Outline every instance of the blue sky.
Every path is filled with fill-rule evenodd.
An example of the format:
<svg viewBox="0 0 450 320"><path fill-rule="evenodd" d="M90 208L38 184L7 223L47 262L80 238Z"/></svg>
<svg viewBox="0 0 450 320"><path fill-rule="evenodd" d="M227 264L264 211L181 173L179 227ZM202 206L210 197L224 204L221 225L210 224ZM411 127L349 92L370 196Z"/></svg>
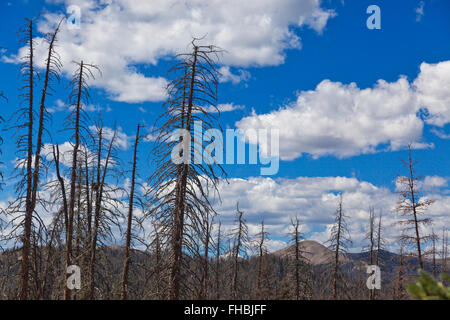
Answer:
<svg viewBox="0 0 450 320"><path fill-rule="evenodd" d="M273 177L259 177L260 167L253 165L225 165L229 178L237 178L224 187L224 203L217 209L225 217L231 217L236 201L240 201L253 228L264 217L274 238L272 248L282 247L290 216L294 214L304 215L304 229L309 237L322 241L326 239L336 202L333 195L343 191L355 236L355 249L362 246L368 207L372 205L384 212L388 223L396 220L391 211L396 199L395 182L397 174L406 173L399 160L406 157L405 149L407 142L415 143L414 157L419 160L417 171L425 176L424 194L440 200L431 210L436 222L436 230L449 225L450 200L448 194L450 139L441 138L450 133L449 77L450 43L450 2L445 0L428 0L370 1L360 0L330 1L295 0L248 2L241 8L235 8L240 2L230 1L230 5L211 2L194 1L185 7L177 1L169 1L175 8L157 1L137 9L127 0L107 1L4 1L0 5L1 47L5 47L0 64L0 88L10 101L1 105L4 119L17 108L20 83L17 60L20 46L16 32L26 17L41 15L38 19L39 30L46 30L70 4L80 5L82 14L80 34L65 30L61 36L59 49L64 61L83 58L100 66L104 72L103 77L92 83L92 106L101 108L105 125L112 127L115 122L121 129L127 142L120 155L126 164L131 156L131 140L138 122L151 125L160 113L164 95L155 87L165 79L171 56L188 47L190 37L207 35L205 39L228 50L221 59L222 71L229 70L235 77L224 77L220 83L218 104L233 104L237 110L222 113L219 120L223 128L280 128L281 159L279 172ZM62 109L67 96L67 77L63 77L56 95L49 99L47 107L53 109L52 136L45 142L63 144L67 139L67 134L61 131L61 122L66 114ZM369 30L366 26L367 6L377 4L381 10L381 30ZM10 133L4 133L3 161L9 173L16 157ZM143 177L153 170L149 153L152 143L145 143L139 171ZM126 96L121 90L126 85L141 89ZM143 23L138 32L127 33L137 21ZM388 85L376 91L378 79L383 79ZM378 110L373 127L365 122ZM426 107L431 117L420 116L419 110ZM6 186L2 199L12 196L11 189ZM182 7L189 12L186 17L176 16ZM65 63L65 76L70 72L70 63ZM389 239L395 239L395 230L387 233ZM313 196L307 193L308 187L317 191ZM149 86L151 93L141 94ZM348 101L357 107L344 106ZM88 112L94 120L96 112ZM236 22L227 15L236 16Z"/></svg>

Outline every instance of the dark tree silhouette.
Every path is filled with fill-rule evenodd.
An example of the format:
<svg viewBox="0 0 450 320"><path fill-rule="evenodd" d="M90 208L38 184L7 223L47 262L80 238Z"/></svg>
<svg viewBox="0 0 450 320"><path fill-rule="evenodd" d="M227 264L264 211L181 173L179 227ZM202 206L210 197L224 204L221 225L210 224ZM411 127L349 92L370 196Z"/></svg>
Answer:
<svg viewBox="0 0 450 320"><path fill-rule="evenodd" d="M332 278L333 284L332 283L333 293L333 298L338 300L338 285L339 281L342 285L346 285L345 284L342 273L340 269L340 261L341 255L346 253L348 249L348 245L351 243L350 236L347 225L346 220L347 217L344 212L343 205L343 198L342 194L339 194L339 200L338 207L336 213L334 224L332 225L330 239L327 241L330 243L329 248L334 252L333 279Z"/></svg>
<svg viewBox="0 0 450 320"><path fill-rule="evenodd" d="M431 239L431 235L423 235L420 230L421 226L428 225L432 222L430 218L421 218L425 211L434 201L430 199L420 198L420 191L418 186L422 177L420 176L416 176L415 166L418 162L413 160L412 156L411 145L408 145L408 160L401 162L408 168L408 176L398 176L397 183L399 184L401 199L397 205L396 210L400 215L402 217L407 217L397 223L404 227L399 240L406 245L416 245L416 254L418 258L418 263L420 268L423 269L423 259L422 244Z"/></svg>
<svg viewBox="0 0 450 320"><path fill-rule="evenodd" d="M217 98L218 73L213 59L220 50L213 46L203 46L197 44L198 40L194 39L192 43L192 52L178 55L179 62L170 69L170 74L175 75L175 79L169 83L168 88L169 97L165 105L165 112L158 121L163 121L162 125L158 127L156 146L154 152L156 158L155 163L158 168L150 178L154 200L153 209L156 220L162 225L165 235L171 239L171 255L169 285L169 299L179 299L181 295L183 256L183 249L189 250L194 243L189 240L190 236L203 229L202 225L205 220L204 215L208 212L215 213L209 200L210 189L217 191L218 178L215 168L219 168L223 174L222 168L213 161L197 163L198 153L203 154L204 149L202 145L198 143L192 149L190 136L195 134L194 122L201 123L203 131L218 125L215 117L209 111L209 106L215 106ZM183 129L177 140L172 138Z"/></svg>

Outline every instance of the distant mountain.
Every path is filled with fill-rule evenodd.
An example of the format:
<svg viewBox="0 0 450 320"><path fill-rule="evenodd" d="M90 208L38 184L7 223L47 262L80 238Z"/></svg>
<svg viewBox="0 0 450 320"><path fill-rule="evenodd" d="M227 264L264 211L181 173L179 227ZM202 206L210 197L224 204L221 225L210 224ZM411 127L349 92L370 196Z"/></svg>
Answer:
<svg viewBox="0 0 450 320"><path fill-rule="evenodd" d="M304 240L299 243L302 255L306 258L308 262L314 265L326 264L334 260L334 252L329 249L323 245L315 241L311 240ZM274 256L282 258L291 258L295 257L295 244L290 246L282 249L272 253ZM342 262L351 260L345 255L340 255Z"/></svg>
<svg viewBox="0 0 450 320"><path fill-rule="evenodd" d="M304 240L300 242L300 250L302 251L302 255L306 258L308 262L314 266L326 265L333 262L334 258L334 252L318 242L311 240ZM394 274L395 269L400 265L401 259L400 255L384 250L380 250L379 257L379 265L384 272ZM361 266L368 265L370 260L369 252L362 252L360 253L348 253L340 255L340 262L352 270L356 266ZM403 255L403 263L407 274L417 274L418 259L413 256ZM295 245L290 246L274 252L270 255L280 258L293 258L295 255ZM428 271L432 271L432 261L424 259L424 269ZM437 269L440 270L440 261L437 259ZM373 259L375 260L376 251L375 250Z"/></svg>

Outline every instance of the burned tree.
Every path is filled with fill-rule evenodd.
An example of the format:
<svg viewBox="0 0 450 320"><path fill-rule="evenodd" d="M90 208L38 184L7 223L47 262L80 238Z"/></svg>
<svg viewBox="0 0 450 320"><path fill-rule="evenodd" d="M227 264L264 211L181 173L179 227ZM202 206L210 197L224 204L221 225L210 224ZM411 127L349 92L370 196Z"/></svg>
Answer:
<svg viewBox="0 0 450 320"><path fill-rule="evenodd" d="M401 198L395 209L401 217L405 217L405 219L398 222L399 225L403 226L402 234L400 237L400 241L406 245L415 245L416 249L416 255L418 259L419 268L423 269L423 256L422 247L423 243L431 239L431 236L421 234L421 226L429 225L432 222L430 218L421 218L425 211L434 201L426 198L420 198L420 191L418 186L422 177L416 175L415 167L417 162L412 159L411 145L408 146L408 161L401 161L408 168L408 176L400 176L396 179L399 186Z"/></svg>
<svg viewBox="0 0 450 320"><path fill-rule="evenodd" d="M79 158L78 155L81 143L81 130L86 129L84 125L87 117L84 111L84 106L88 104L90 99L88 80L94 78L93 70L99 71L98 67L94 65L81 62L75 62L76 68L70 83L71 89L68 100L71 108L71 112L67 118L66 123L66 128L74 131L72 136L73 142L72 159L70 179L70 187L69 196L67 202L67 216L65 217L66 237L66 248L65 250L66 270L71 264L73 252L72 253L73 239L73 228L77 183L77 174ZM65 285L64 294L64 299L71 300L70 290ZM66 281L68 276L66 273Z"/></svg>
<svg viewBox="0 0 450 320"><path fill-rule="evenodd" d="M441 273L443 273L447 272L447 268L448 250L448 232L444 227L442 231L442 244L440 256L441 258Z"/></svg>
<svg viewBox="0 0 450 320"><path fill-rule="evenodd" d="M128 298L128 279L130 260L130 249L132 237L133 210L134 206L135 196L136 174L137 166L138 146L140 138L140 126L138 123L136 134L134 148L132 167L131 179L131 183L129 195L128 213L127 222L125 249L124 263L122 277L122 292L121 296L124 301Z"/></svg>
<svg viewBox="0 0 450 320"><path fill-rule="evenodd" d="M20 72L26 82L21 88L21 103L27 104L12 115L16 118L16 123L13 127L18 138L17 142L19 158L15 167L19 181L16 186L17 200L11 203L8 209L10 213L23 212L23 221L19 223L23 230L21 238L22 243L21 274L20 278L19 299L28 299L30 268L30 257L33 253L32 248L32 241L36 242L40 237L35 234L34 221L38 222L35 230L41 231L45 229L39 216L35 213L42 160L41 153L43 142L43 135L45 128L45 121L49 118L45 105L46 97L52 89L50 84L54 79L59 80L59 74L61 66L58 56L54 49L60 24L53 33L46 35L45 39L48 44L48 52L45 64L45 71L39 111L38 132L36 144L36 150L34 150L34 120L35 116L34 101L37 72L35 68L34 45L34 30L33 19L26 19L26 23L20 31L24 36L21 41L26 47L26 53L22 59L23 61L20 68ZM38 270L34 271L34 282L38 283Z"/></svg>
<svg viewBox="0 0 450 320"><path fill-rule="evenodd" d="M96 161L94 170L95 180L91 187L94 193L93 198L94 202L92 220L92 234L90 238L91 242L89 248L88 277L87 299L95 299L96 273L98 246L102 239L112 238L112 232L111 227L115 225L119 226L119 220L121 217L118 207L121 204L120 199L114 196L122 193L121 188L109 184L107 179L116 179L120 177L120 172L113 167L114 164L118 165L117 150L117 131L115 128L109 137L105 132L101 121L94 129L95 141L97 146L95 151Z"/></svg>
<svg viewBox="0 0 450 320"><path fill-rule="evenodd" d="M292 231L290 234L291 239L290 240L294 245L294 255L292 259L292 263L290 264L291 272L294 278L294 292L293 297L297 300L311 298L312 294L312 286L309 280L311 280L312 272L311 267L305 255L307 252L301 248L300 242L304 239L302 234L300 230L300 221L297 215L295 219L291 219L291 223Z"/></svg>
<svg viewBox="0 0 450 320"><path fill-rule="evenodd" d="M338 206L336 212L335 220L331 228L331 235L328 241L330 244L328 248L334 252L332 288L333 292L333 298L336 299L338 298L338 283L345 284L343 280L343 276L340 267L340 260L341 256L347 252L348 246L351 242L349 233L346 221L347 216L345 215L343 207L343 198L342 194L339 194L339 201Z"/></svg>
<svg viewBox="0 0 450 320"><path fill-rule="evenodd" d="M370 206L369 211L369 224L368 231L366 235L366 238L369 242L368 249L367 247L369 254L369 259L368 264L373 266L374 262L374 251L376 238L375 229L375 215L374 208ZM369 291L369 299L373 301L375 294L375 290L373 287L373 289ZM377 253L377 258L378 256L378 251Z"/></svg>
<svg viewBox="0 0 450 320"><path fill-rule="evenodd" d="M207 212L214 212L209 199L210 190L217 190L218 177L216 167L223 173L222 168L214 160L201 162L203 151L208 152L213 151L204 149L202 142L196 142L195 137L199 130L208 130L218 124L216 119L209 110L210 106L215 106L217 98L218 73L215 66L215 58L220 50L213 46L206 46L198 45L198 39L193 39L191 53L177 55L179 62L168 71L175 77L168 85L168 99L164 106L166 110L159 120L163 125L156 125L159 130L154 152L156 156L156 165L157 169L150 179L154 199L153 210L157 222L164 226L164 234L171 239L171 255L169 283L169 299L179 299L181 295L183 256L183 250L190 247L189 235L195 234L205 220L203 216ZM194 135L194 147L191 149L191 135Z"/></svg>
<svg viewBox="0 0 450 320"><path fill-rule="evenodd" d="M264 220L262 220L260 232L256 236L256 240L255 238L258 253L257 266L257 272L256 293L256 298L261 299L268 299L270 292L270 287L269 280L270 276L269 263L267 258L268 250L267 252L266 242L268 238L269 234L265 229Z"/></svg>
<svg viewBox="0 0 450 320"><path fill-rule="evenodd" d="M27 53L23 58L23 62L21 65L21 73L25 78L25 83L21 89L23 93L21 95L23 99L28 105L19 111L19 122L26 114L29 119L24 120L23 124L18 124L17 130L23 129L28 132L18 137L18 143L19 153L26 154L26 159L22 161L16 168L22 166L22 168L26 168L23 173L23 180L19 182L16 188L21 198L25 192L25 214L23 224L22 249L22 257L19 295L19 299L23 300L28 298L29 270L29 263L33 214L30 210L31 206L32 182L33 175L32 170L33 146L33 130L34 112L33 107L35 80L34 54L33 25L33 20L27 19L27 22L21 31L25 34L22 40L27 45ZM22 203L18 203L16 209L21 210Z"/></svg>
<svg viewBox="0 0 450 320"><path fill-rule="evenodd" d="M216 300L219 300L221 296L220 292L221 292L220 288L221 268L221 255L222 249L221 228L221 223L219 220L219 224L217 226L217 236L215 246L216 251L215 258L215 296Z"/></svg>
<svg viewBox="0 0 450 320"><path fill-rule="evenodd" d="M239 271L239 261L240 257L246 257L249 242L248 227L245 218L243 218L243 211L239 210L239 203L237 203L236 208L236 218L235 223L236 225L232 231L231 237L233 238L233 245L231 253L232 255L232 272L231 291L231 295L234 300L238 299L239 291L238 283Z"/></svg>

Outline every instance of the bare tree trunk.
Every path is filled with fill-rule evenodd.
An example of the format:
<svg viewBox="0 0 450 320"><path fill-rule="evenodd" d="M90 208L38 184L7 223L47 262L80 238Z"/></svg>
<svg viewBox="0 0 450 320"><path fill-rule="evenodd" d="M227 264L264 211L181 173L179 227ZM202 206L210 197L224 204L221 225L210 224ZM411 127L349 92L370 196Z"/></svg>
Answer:
<svg viewBox="0 0 450 320"><path fill-rule="evenodd" d="M81 100L83 80L83 61L81 61L79 73L78 77L77 96L76 104L75 125L75 142L72 157L71 180L69 201L68 208L68 217L66 233L66 270L71 265L72 255L73 227L73 223L75 203L76 192L77 170L78 152L80 144L80 118ZM64 298L66 300L71 300L71 293L67 285L65 285ZM66 272L66 282L68 279L68 275Z"/></svg>
<svg viewBox="0 0 450 320"><path fill-rule="evenodd" d="M102 128L100 128L99 131L98 155L97 156L97 174L96 195L94 215L94 224L90 254L90 260L89 285L88 298L92 300L94 299L95 280L95 270L97 246L99 228L102 209L103 193L106 176L108 171L108 167L112 151L116 136L116 131L114 131L114 134L109 144L105 161L104 167L102 172L101 160L103 137Z"/></svg>
<svg viewBox="0 0 450 320"><path fill-rule="evenodd" d="M373 254L375 242L375 224L374 209L371 207L369 210L369 231L368 235L369 241L369 265L373 265L373 260L374 256ZM369 299L373 301L375 294L375 290L374 288L369 291Z"/></svg>
<svg viewBox="0 0 450 320"><path fill-rule="evenodd" d="M295 248L295 266L294 270L295 278L295 296L296 300L300 300L300 241L299 236L300 238L299 229L299 220L297 216L295 222L291 220L291 223L294 229L293 235Z"/></svg>
<svg viewBox="0 0 450 320"><path fill-rule="evenodd" d="M221 222L219 221L218 227L218 231L216 245L216 270L215 276L216 296L216 300L220 300L220 265L221 237Z"/></svg>
<svg viewBox="0 0 450 320"><path fill-rule="evenodd" d="M244 242L248 241L248 232L246 224L243 218L243 212L239 210L239 203L237 203L236 209L237 217L236 221L238 225L237 229L235 233L235 238L236 236L235 243L233 249L233 266L232 285L231 289L232 299L236 300L238 297L238 286L239 264L239 255L241 251L244 246Z"/></svg>
<svg viewBox="0 0 450 320"><path fill-rule="evenodd" d="M139 135L140 125L138 125L136 135L134 149L131 184L129 202L128 219L127 224L126 237L125 252L124 263L122 279L122 300L128 300L128 275L130 260L130 252L131 236L132 228L133 210L134 200L135 184L136 168L137 158L137 154L139 139Z"/></svg>
<svg viewBox="0 0 450 320"><path fill-rule="evenodd" d="M209 260L209 254L210 232L210 227L209 214L206 215L205 224L205 229L206 231L204 241L204 251L202 269L202 286L201 293L200 297L203 299L207 299L208 297L208 283L209 275L208 271L209 263L208 258Z"/></svg>
<svg viewBox="0 0 450 320"><path fill-rule="evenodd" d="M32 217L31 205L32 185L32 171L33 149L33 120L34 76L34 64L33 60L34 56L33 39L33 24L32 20L29 20L29 24L27 30L28 43L29 47L28 52L28 88L28 121L27 125L28 129L27 144L26 185L26 210L24 224L24 234L22 240L23 244L22 251L21 278L20 279L19 299L24 300L28 299L29 273L29 261L31 237Z"/></svg>
<svg viewBox="0 0 450 320"><path fill-rule="evenodd" d="M339 266L340 241L341 234L342 210L342 197L341 195L338 210L338 214L337 237L335 253L334 267L333 276L333 298L337 300L337 286Z"/></svg>
<svg viewBox="0 0 450 320"><path fill-rule="evenodd" d="M411 155L411 146L409 146L409 165L410 181L409 185L411 194L412 206L414 221L416 237L417 250L418 254L419 264L420 268L423 269L423 265L421 247L421 240L419 232L419 226L417 212L416 200L415 198L416 196L414 182L413 163Z"/></svg>
<svg viewBox="0 0 450 320"><path fill-rule="evenodd" d="M171 270L169 282L169 300L178 300L180 297L180 292L182 248L184 225L184 221L185 199L187 178L188 166L184 161L181 165L181 174L177 183L177 196L176 205L174 209L175 215L172 239L172 255ZM186 131L191 132L191 119L193 103L196 72L197 62L197 52L198 48L194 45L193 59L190 77L188 103L186 117Z"/></svg>

